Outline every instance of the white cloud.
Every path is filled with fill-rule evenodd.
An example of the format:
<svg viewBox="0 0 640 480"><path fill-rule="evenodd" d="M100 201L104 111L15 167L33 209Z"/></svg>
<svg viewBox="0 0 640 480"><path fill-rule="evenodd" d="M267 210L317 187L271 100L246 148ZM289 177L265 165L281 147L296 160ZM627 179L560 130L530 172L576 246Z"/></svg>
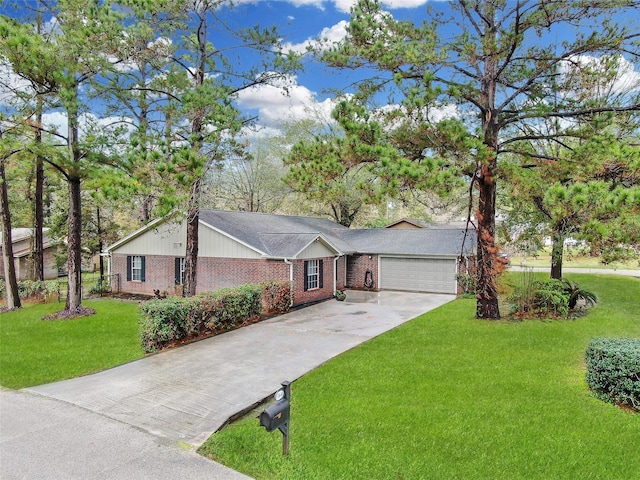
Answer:
<svg viewBox="0 0 640 480"><path fill-rule="evenodd" d="M338 43L346 37L347 33L346 29L348 22L343 20L330 27L325 27L316 38L310 38L300 43L296 44L286 43L282 49L286 51L291 50L297 53L305 53L308 48L314 49L325 50Z"/></svg>
<svg viewBox="0 0 640 480"><path fill-rule="evenodd" d="M259 85L253 88L241 91L238 95L237 103L241 109L258 110L258 125L276 128L283 123L311 118L317 119L325 123L331 122L331 112L335 103L330 99L318 101L314 93L304 86L298 85L296 77L291 76L269 84Z"/></svg>
<svg viewBox="0 0 640 480"><path fill-rule="evenodd" d="M22 94L32 92L31 84L26 80L15 73L7 60L1 57L0 58L0 105L6 105L17 99L17 94Z"/></svg>
<svg viewBox="0 0 640 480"><path fill-rule="evenodd" d="M635 66L625 58L619 55L615 57L597 57L586 55L580 55L563 62L561 67L566 79L572 80L572 85L575 90L566 94L571 96L584 95L599 97L603 97L611 95L625 95L640 90L640 72L635 70Z"/></svg>
<svg viewBox="0 0 640 480"><path fill-rule="evenodd" d="M420 7L424 5L430 1L428 0L384 0L381 2L384 7L391 9L396 9L407 8L407 9ZM351 8L356 4L356 0L334 0L334 5L337 10L346 13L350 13Z"/></svg>

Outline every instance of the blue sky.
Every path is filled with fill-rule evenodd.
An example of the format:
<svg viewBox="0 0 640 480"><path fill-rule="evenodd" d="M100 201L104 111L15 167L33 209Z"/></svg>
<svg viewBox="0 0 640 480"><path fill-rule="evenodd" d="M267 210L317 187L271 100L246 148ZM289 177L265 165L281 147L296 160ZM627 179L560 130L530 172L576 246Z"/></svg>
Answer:
<svg viewBox="0 0 640 480"><path fill-rule="evenodd" d="M302 52L305 46L319 37L324 37L331 41L338 41L344 36L346 24L350 18L349 11L355 0L335 0L331 1L317 0L235 0L235 7L230 11L225 11L224 15L233 25L249 27L258 24L262 27L276 26L283 42L290 48ZM263 127L263 132L275 131L282 122L313 116L328 118L332 107L331 94L325 93L328 88L340 88L348 86L357 76L363 77L363 72L344 72L321 65L312 59L307 59L305 69L289 80L289 96L284 96L276 87L242 91L238 100L239 106L251 115L258 115L258 124ZM448 2L436 0L385 0L382 7L391 12L395 18L410 18L418 22L422 21L427 6L448 10ZM35 5L35 0L15 0L18 5ZM0 0L0 12L14 2ZM632 74L640 86L640 72L637 66ZM61 118L50 118L51 123L60 123L65 120ZM553 40L560 41L563 35L561 31ZM0 76L7 73L0 65ZM215 38L209 38L214 44L220 41Z"/></svg>

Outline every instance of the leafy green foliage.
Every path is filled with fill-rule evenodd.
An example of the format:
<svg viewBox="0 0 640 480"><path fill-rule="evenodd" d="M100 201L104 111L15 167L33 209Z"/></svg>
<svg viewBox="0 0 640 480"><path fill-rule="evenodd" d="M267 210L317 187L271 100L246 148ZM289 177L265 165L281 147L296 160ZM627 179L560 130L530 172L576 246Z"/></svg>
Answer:
<svg viewBox="0 0 640 480"><path fill-rule="evenodd" d="M578 302L582 299L585 307L595 305L597 298L594 293L579 286L577 282L572 282L565 279L561 280L553 279L543 281L534 279L533 275L524 273L525 280L518 285L512 285L513 289L512 294L508 296L507 301L511 308L511 314L520 318L566 317L578 306Z"/></svg>
<svg viewBox="0 0 640 480"><path fill-rule="evenodd" d="M207 334L216 333L232 329L245 321L252 319L260 314L262 310L263 287L259 285L245 285L240 287L220 290L187 298L175 297L169 297L165 299L151 300L140 305L141 316L139 321L141 330L140 336L143 348L148 352L155 351L175 342Z"/></svg>
<svg viewBox="0 0 640 480"><path fill-rule="evenodd" d="M621 123L637 114L639 102L638 91L634 87L618 90L613 86L638 64L638 29L620 19L638 16L635 2L557 2L550 6L536 0L523 0L514 5L503 1L449 2L454 13L445 16L435 8L426 10L423 22L395 19L379 0L359 0L353 7L346 37L340 44L322 53L323 60L336 68L367 69L367 78L360 83L359 97L377 100L386 93L394 105L398 96L403 100L391 115L390 130L396 129L397 146L405 152L400 157L421 165L426 163L453 172L450 178L466 175L471 182L469 208L472 215L477 194L476 226L478 231L478 318L499 318L497 283L495 226L497 185L506 179L501 169L506 156L513 155L526 167L528 159L553 163L558 156L550 156L535 144L537 140L573 148L572 139L590 138L580 126L595 119L596 131L601 131L605 118ZM412 182L414 170L399 161L396 168L390 170L398 184L406 173ZM573 40L557 43L554 31L568 32ZM589 164L597 146L593 143L591 155L576 156L574 160ZM568 124L568 128L552 130L546 126ZM538 175L539 182L552 183L543 175ZM438 180L438 174L428 177ZM561 182L565 179L551 176Z"/></svg>
<svg viewBox="0 0 640 480"><path fill-rule="evenodd" d="M474 295L477 290L477 281L474 275L467 274L456 274L456 280L464 295L465 294Z"/></svg>
<svg viewBox="0 0 640 480"><path fill-rule="evenodd" d="M588 385L594 392L597 397L607 402L625 405L640 410L640 339L635 338L597 338L590 342L585 355L587 366L586 380Z"/></svg>
<svg viewBox="0 0 640 480"><path fill-rule="evenodd" d="M261 285L263 290L262 303L263 305L262 312L267 314L274 313L282 314L287 312L291 308L292 298L291 285L289 281L271 281L269 282L263 282Z"/></svg>
<svg viewBox="0 0 640 480"><path fill-rule="evenodd" d="M26 299L47 300L52 295L58 292L58 283L56 280L44 281L23 280L18 282L18 291L21 299ZM4 279L0 279L0 296L5 296L5 283Z"/></svg>

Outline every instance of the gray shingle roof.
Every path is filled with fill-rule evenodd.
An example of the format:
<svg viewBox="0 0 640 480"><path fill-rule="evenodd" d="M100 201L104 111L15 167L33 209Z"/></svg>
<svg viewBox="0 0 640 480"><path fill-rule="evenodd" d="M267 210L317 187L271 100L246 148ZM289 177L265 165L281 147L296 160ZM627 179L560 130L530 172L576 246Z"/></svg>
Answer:
<svg viewBox="0 0 640 480"><path fill-rule="evenodd" d="M278 258L292 258L318 238L322 239L342 254L363 253L367 254L424 255L455 256L460 255L464 236L464 229L459 228L389 229L350 229L329 220L321 218L279 215L250 212L237 212L204 210L200 214L200 220L206 224L267 255ZM466 238L465 254L472 252L475 241L475 232L469 231Z"/></svg>

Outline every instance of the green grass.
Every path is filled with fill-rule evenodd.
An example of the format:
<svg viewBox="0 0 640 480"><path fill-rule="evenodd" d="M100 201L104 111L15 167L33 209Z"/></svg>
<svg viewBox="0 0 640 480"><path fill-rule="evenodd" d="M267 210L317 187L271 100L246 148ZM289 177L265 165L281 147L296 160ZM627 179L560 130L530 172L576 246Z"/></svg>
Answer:
<svg viewBox="0 0 640 480"><path fill-rule="evenodd" d="M600 302L589 315L576 320L511 322L474 320L474 300L457 300L336 358L292 384L291 455L281 456L281 433L267 433L255 418L247 418L214 435L201 448L200 452L257 479L592 479L630 479L640 473L640 414L629 413L592 397L585 383L584 354L590 338L602 336L640 337L640 281L634 278L588 275L567 275L598 294Z"/></svg>
<svg viewBox="0 0 640 480"><path fill-rule="evenodd" d="M26 306L20 310L0 314L0 386L16 389L60 380L97 372L142 357L137 321L138 315L138 304L104 299L82 302L86 306L92 308L98 313L90 316L69 320L43 321L42 316L63 309L65 304L56 303Z"/></svg>
<svg viewBox="0 0 640 480"><path fill-rule="evenodd" d="M578 268L601 269L634 270L640 269L640 265L637 260L633 260L626 262L615 262L611 264L602 264L600 257L593 257L589 255L568 253L564 255L563 262L563 268ZM534 256L521 256L515 255L511 257L511 265L517 266L524 265L531 267L541 267L550 268L551 264L551 254L545 250Z"/></svg>

